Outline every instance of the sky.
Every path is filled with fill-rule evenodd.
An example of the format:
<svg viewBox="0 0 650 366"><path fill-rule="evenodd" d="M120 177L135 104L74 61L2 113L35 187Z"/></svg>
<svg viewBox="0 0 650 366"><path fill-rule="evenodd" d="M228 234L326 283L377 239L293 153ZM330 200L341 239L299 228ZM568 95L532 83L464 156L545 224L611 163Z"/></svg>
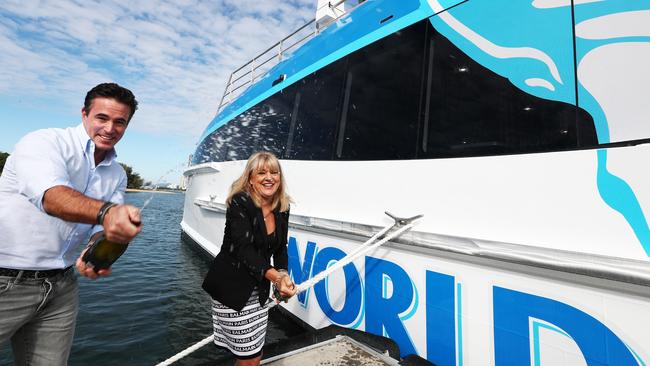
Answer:
<svg viewBox="0 0 650 366"><path fill-rule="evenodd" d="M87 91L101 82L115 82L132 90L140 104L123 138L117 145L118 160L130 166L145 179L155 184L163 182L178 183L189 156L194 150L202 132L214 117L230 73L314 17L317 0L157 0L137 1L115 0L101 1L75 0L1 0L0 8L0 151L11 153L16 142L28 132L42 128L75 126L81 122L81 108Z"/></svg>

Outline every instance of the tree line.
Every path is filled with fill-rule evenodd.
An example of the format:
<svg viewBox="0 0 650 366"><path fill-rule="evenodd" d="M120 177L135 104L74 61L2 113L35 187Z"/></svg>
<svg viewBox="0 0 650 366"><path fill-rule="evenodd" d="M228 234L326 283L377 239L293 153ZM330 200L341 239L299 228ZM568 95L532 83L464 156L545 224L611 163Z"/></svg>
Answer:
<svg viewBox="0 0 650 366"><path fill-rule="evenodd" d="M122 163L120 163L124 169L126 173L127 177L127 188L131 188L136 189L141 188L145 183L143 179L138 173L133 171L132 167ZM0 173L3 171L6 161L10 154L0 151Z"/></svg>
<svg viewBox="0 0 650 366"><path fill-rule="evenodd" d="M6 160L9 156L9 154L4 152L0 152L0 174L3 170L4 166L6 162Z"/></svg>

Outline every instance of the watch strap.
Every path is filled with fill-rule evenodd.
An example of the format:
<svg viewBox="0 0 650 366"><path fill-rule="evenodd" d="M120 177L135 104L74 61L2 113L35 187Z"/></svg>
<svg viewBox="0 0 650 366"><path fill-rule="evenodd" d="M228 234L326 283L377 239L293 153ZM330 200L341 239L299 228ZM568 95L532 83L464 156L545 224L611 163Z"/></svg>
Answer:
<svg viewBox="0 0 650 366"><path fill-rule="evenodd" d="M118 204L109 201L104 203L99 210L97 214L97 224L99 225L103 225L103 223L105 216L110 208L117 205Z"/></svg>

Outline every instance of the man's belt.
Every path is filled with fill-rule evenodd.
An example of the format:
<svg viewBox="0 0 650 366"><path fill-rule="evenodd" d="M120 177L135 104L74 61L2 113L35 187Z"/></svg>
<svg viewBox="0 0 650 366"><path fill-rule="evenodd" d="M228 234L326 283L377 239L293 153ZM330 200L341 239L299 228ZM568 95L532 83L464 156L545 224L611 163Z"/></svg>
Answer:
<svg viewBox="0 0 650 366"><path fill-rule="evenodd" d="M24 270L16 269L0 268L0 276L17 277L22 270L21 278L29 278L36 279L49 278L64 273L72 268L71 266L66 268L61 269L39 270Z"/></svg>

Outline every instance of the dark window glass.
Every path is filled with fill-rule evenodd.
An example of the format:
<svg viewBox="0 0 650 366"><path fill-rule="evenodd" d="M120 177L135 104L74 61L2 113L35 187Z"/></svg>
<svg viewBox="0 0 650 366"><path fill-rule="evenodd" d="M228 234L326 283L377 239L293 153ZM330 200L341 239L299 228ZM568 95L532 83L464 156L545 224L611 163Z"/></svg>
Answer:
<svg viewBox="0 0 650 366"><path fill-rule="evenodd" d="M253 147L251 153L262 150L271 152L280 158L284 156L287 144L287 138L292 115L296 86L295 84L277 93L268 99L262 104L261 111L250 133L250 145Z"/></svg>
<svg viewBox="0 0 650 366"><path fill-rule="evenodd" d="M340 60L298 82L298 92L294 101L295 118L292 122L289 134L290 142L287 152L286 157L290 159L305 160L332 160L336 139L336 133L340 115L342 87L344 75L345 60Z"/></svg>
<svg viewBox="0 0 650 366"><path fill-rule="evenodd" d="M435 30L427 19L384 38L308 76L243 113L207 137L197 148L192 160L196 164L209 161L246 160L254 151L269 150L279 157L302 160L330 160L336 157L347 160L364 160L457 157L537 152L597 146L597 139L593 120L587 112L569 104L537 98L518 89L509 81L476 63Z"/></svg>
<svg viewBox="0 0 650 366"><path fill-rule="evenodd" d="M350 55L346 84L343 100L344 114L341 119L341 130L345 132L338 140L337 154L341 159L352 160L407 159L416 158L418 134L418 122L426 29L426 22L420 22L374 43Z"/></svg>
<svg viewBox="0 0 650 366"><path fill-rule="evenodd" d="M199 145L196 149L192 157L192 164L198 164L213 161L223 161L223 156L217 150L215 146L217 137L216 131L206 137Z"/></svg>
<svg viewBox="0 0 650 366"><path fill-rule="evenodd" d="M246 160L254 152L263 150L272 152L277 156L282 157L285 152L288 132L292 109L295 88L291 87L279 92L240 115L208 136L198 148L193 159L193 164L211 161Z"/></svg>
<svg viewBox="0 0 650 366"><path fill-rule="evenodd" d="M425 120L424 129L423 157L455 157L535 152L567 149L595 145L595 134L592 121L586 113L578 113L575 106L561 102L546 100L528 94L517 88L507 80L475 62L430 26L429 65L429 86L427 90L428 102L424 109ZM578 134L582 142L578 144Z"/></svg>
<svg viewBox="0 0 650 366"><path fill-rule="evenodd" d="M592 116L585 110L581 108L576 107L576 124L578 143L578 147L593 147L598 145L598 139L594 122Z"/></svg>

